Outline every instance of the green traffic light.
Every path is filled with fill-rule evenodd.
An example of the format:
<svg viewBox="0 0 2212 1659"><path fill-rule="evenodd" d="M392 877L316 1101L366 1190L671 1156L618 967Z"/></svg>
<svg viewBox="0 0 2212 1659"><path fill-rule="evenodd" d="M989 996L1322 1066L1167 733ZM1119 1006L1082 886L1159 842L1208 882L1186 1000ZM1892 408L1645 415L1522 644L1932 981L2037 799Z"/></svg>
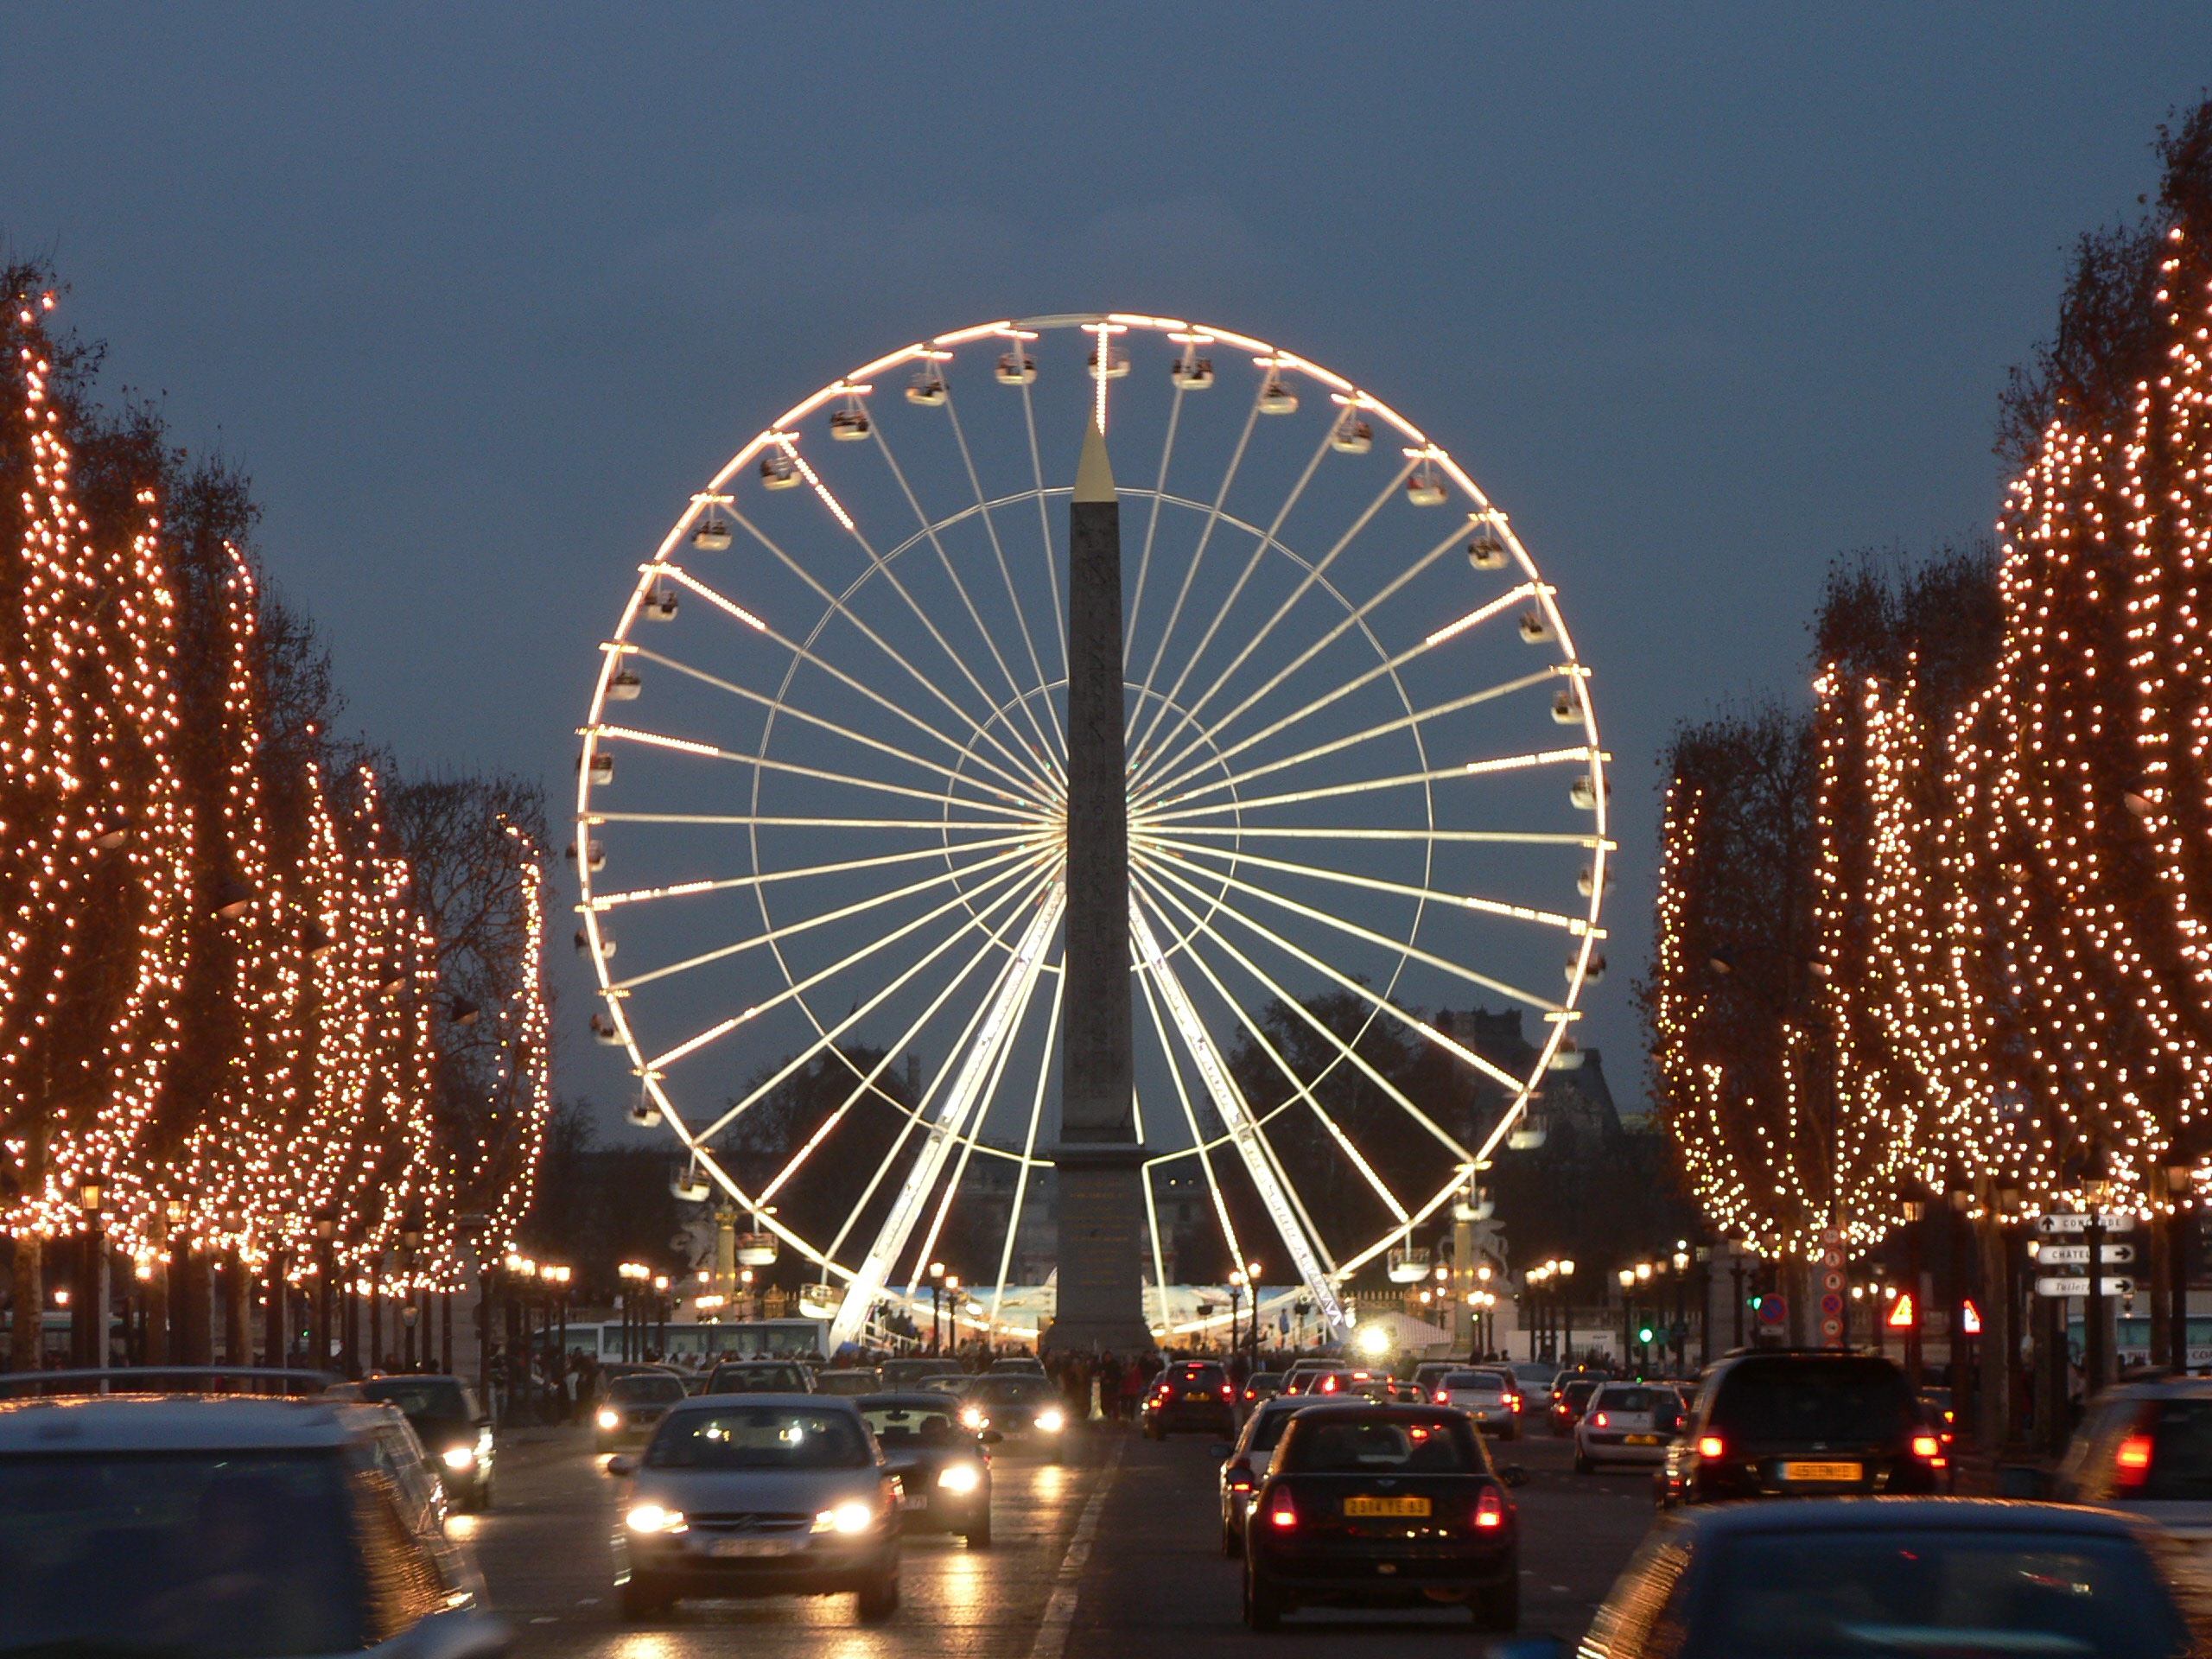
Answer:
<svg viewBox="0 0 2212 1659"><path fill-rule="evenodd" d="M1649 1344L1652 1341L1655 1334L1653 1327L1648 1325L1639 1328L1638 1338L1641 1343Z"/></svg>

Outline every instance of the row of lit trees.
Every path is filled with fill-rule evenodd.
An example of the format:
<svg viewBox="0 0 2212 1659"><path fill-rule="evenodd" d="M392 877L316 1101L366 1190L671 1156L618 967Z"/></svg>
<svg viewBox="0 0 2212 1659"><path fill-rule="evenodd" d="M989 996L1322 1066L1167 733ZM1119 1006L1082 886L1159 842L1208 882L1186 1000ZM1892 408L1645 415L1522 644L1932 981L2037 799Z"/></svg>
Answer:
<svg viewBox="0 0 2212 1659"><path fill-rule="evenodd" d="M2174 1202L2168 1171L2186 1165L2205 1179L2212 1130L2212 104L2164 136L2164 187L2151 224L2084 240L2056 339L2006 399L2012 482L1993 550L1951 551L1909 573L1848 564L1832 580L1818 627L1815 710L1736 713L1679 734L1671 751L1654 963L1644 992L1659 1106L1700 1205L1724 1233L1802 1261L1834 1224L1854 1252L1874 1244L1933 1190L1971 1194L1974 1208L2036 1211L2105 1202L2158 1215Z"/></svg>
<svg viewBox="0 0 2212 1659"><path fill-rule="evenodd" d="M387 767L330 738L335 700L313 630L265 593L244 541L254 513L242 480L219 466L188 467L149 410L103 414L88 398L97 354L53 327L54 292L42 270L5 270L8 392L0 431L0 1228L12 1238L19 1351L37 1294L41 1245L66 1234L99 1236L149 1274L171 1257L231 1258L254 1273L379 1274L451 1288L460 1267L464 1217L480 1217L488 1249L503 1247L526 1208L548 1099L546 1010L540 969L544 864L533 802L478 781L392 785Z"/></svg>

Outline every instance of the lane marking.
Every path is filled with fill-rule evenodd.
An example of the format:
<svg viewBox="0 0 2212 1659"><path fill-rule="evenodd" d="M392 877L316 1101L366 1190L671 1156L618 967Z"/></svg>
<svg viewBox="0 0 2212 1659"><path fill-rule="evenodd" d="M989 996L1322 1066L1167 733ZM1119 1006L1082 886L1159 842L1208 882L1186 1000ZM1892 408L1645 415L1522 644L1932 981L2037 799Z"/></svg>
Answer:
<svg viewBox="0 0 2212 1659"><path fill-rule="evenodd" d="M1084 1506L1056 1576L1054 1587L1045 1611L1028 1659L1061 1659L1067 1643L1077 1601L1077 1582L1090 1556L1107 1497L1116 1480L1126 1443L1118 1440L1101 1472L1099 1483Z"/></svg>

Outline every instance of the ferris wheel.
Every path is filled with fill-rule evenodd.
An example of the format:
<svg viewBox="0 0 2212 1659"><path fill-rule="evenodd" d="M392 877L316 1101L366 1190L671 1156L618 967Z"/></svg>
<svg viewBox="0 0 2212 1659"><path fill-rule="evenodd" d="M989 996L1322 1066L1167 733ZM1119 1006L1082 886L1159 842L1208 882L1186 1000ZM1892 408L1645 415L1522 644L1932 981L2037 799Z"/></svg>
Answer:
<svg viewBox="0 0 2212 1659"><path fill-rule="evenodd" d="M578 946L597 976L596 1036L628 1054L640 1125L664 1125L689 1159L685 1196L718 1188L760 1243L806 1258L845 1341L885 1306L931 1308L931 1263L959 1255L979 1328L1028 1336L1009 1311L1050 1177L1061 1006L1066 775L1066 504L1086 428L1105 431L1122 505L1135 1082L1151 1285L1223 1281L1205 1268L1256 1260L1339 1326L1349 1280L1460 1200L1503 1143L1535 1141L1547 1077L1577 1063L1578 1000L1601 972L1609 790L1588 682L1556 597L1506 518L1440 445L1364 388L1265 340L1168 318L1090 314L988 322L902 347L817 391L741 445L688 501L638 575L601 650L577 760ZM1450 1010L1495 1005L1527 1020L1528 1039L1504 1062L1455 1035Z"/></svg>

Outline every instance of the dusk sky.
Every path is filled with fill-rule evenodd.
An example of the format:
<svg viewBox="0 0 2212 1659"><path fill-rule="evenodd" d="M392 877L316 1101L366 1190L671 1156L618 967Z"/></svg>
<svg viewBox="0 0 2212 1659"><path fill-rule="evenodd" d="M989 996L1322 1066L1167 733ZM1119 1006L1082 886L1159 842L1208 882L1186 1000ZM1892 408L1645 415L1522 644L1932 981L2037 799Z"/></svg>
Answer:
<svg viewBox="0 0 2212 1659"><path fill-rule="evenodd" d="M2003 483L1990 449L1996 392L2050 325L2069 245L2152 188L2156 125L2212 81L2212 8L2198 3L1996 7L1130 6L329 8L6 7L0 74L0 233L11 254L50 257L71 289L63 318L109 346L104 388L153 395L193 450L221 449L253 476L269 570L326 630L354 723L412 765L503 766L544 778L559 814L598 652L642 557L712 467L805 391L906 341L1001 315L1113 308L1190 316L1275 340L1373 387L1448 447L1503 506L1546 571L1592 667L1624 848L1609 976L1589 1006L1624 1106L1642 1093L1630 982L1648 947L1658 750L1674 723L1745 694L1804 692L1809 612L1832 555L1870 544L1916 551L1987 527ZM569 1090L615 1092L577 1033L589 1004L563 944Z"/></svg>

